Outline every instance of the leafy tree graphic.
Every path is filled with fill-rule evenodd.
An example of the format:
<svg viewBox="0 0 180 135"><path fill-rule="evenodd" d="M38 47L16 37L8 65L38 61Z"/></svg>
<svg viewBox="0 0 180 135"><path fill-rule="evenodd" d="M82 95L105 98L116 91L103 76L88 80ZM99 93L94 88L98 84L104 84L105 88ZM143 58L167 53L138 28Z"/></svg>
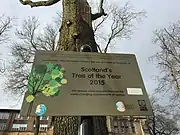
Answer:
<svg viewBox="0 0 180 135"><path fill-rule="evenodd" d="M28 79L28 91L29 95L26 97L26 101L30 103L31 102L33 101L37 93L42 93L46 96L58 96L59 92L60 92L60 88L62 85L67 83L67 81L64 77L65 70L62 66L58 64L53 64L49 63L45 65L37 65L33 67Z"/></svg>

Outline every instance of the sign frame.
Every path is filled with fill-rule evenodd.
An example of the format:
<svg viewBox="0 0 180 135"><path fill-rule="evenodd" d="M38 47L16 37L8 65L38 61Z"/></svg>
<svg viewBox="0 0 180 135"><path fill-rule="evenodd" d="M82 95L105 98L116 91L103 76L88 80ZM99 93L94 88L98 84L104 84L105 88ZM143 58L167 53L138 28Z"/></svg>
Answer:
<svg viewBox="0 0 180 135"><path fill-rule="evenodd" d="M51 80L47 79L49 77L47 74L46 82L41 84L44 86L38 86L37 93L29 92L30 86L30 79L37 78L36 76L31 78L29 76L28 86L28 90L25 94L20 114L23 116L31 115L36 116L36 115L55 116L105 116L109 115L114 116L152 116L153 114L151 106L142 78L138 65L136 57L134 54L107 54L88 52L69 52L37 51L35 57L31 75L33 71L38 72L38 76L44 75L44 79L46 75L43 71L46 70L51 75ZM56 84L55 80L60 83ZM58 72L61 74L54 74ZM51 72L50 69L54 69Z"/></svg>

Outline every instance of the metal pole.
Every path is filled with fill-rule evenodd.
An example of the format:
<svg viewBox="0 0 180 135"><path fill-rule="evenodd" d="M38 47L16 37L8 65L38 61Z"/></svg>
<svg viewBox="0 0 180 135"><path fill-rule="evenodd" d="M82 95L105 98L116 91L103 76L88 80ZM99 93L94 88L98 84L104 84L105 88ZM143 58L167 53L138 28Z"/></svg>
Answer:
<svg viewBox="0 0 180 135"><path fill-rule="evenodd" d="M82 129L80 135L94 135L93 122L93 117L91 116L81 116L81 123ZM90 46L86 44L86 45L81 46L80 51L81 52L92 52L92 50L91 46Z"/></svg>

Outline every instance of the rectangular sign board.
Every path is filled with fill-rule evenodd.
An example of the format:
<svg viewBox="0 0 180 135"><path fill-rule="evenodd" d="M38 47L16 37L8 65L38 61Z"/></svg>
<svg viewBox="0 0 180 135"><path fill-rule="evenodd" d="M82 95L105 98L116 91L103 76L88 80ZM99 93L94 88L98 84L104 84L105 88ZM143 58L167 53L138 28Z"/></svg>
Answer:
<svg viewBox="0 0 180 135"><path fill-rule="evenodd" d="M41 51L37 51L35 57L33 66L28 82L28 90L25 94L21 111L21 115L25 116L30 115L60 116L105 116L109 115L130 116L148 116L152 115L152 110L148 96L140 73L135 55L131 54L106 54L83 52L63 52Z"/></svg>

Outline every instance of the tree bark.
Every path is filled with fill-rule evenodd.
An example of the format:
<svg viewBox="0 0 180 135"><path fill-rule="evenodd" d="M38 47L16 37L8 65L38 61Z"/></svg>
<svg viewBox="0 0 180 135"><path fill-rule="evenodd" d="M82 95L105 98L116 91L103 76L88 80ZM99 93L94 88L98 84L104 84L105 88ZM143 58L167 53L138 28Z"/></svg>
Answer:
<svg viewBox="0 0 180 135"><path fill-rule="evenodd" d="M93 53L94 52L98 52L96 45L95 38L94 40L94 35L93 31L91 27L88 23L83 20L80 14L80 8L78 2L80 0L63 0L63 12L62 25L60 29L60 34L58 46L59 47L58 50L65 51L79 51L81 46L85 44L91 45Z"/></svg>
<svg viewBox="0 0 180 135"><path fill-rule="evenodd" d="M94 52L98 52L96 43L94 37L94 33L92 28L88 23L83 20L80 14L79 9L80 9L79 4L78 5L79 0L63 0L63 13L62 24L60 30L60 35L58 45L58 50L61 51L79 51L81 46L85 44L91 45L93 53ZM79 117L77 116L62 116L58 117L55 117L53 122L54 128L54 135L78 135L78 129L80 125ZM108 133L106 125L106 117L93 117L93 121L94 127L93 126L94 131L91 131L96 135L107 135Z"/></svg>
<svg viewBox="0 0 180 135"><path fill-rule="evenodd" d="M56 135L78 135L79 121L78 117L76 116L77 117L71 116L73 117L69 116L58 116L60 117L55 117L53 124L54 125L54 129L53 134Z"/></svg>

